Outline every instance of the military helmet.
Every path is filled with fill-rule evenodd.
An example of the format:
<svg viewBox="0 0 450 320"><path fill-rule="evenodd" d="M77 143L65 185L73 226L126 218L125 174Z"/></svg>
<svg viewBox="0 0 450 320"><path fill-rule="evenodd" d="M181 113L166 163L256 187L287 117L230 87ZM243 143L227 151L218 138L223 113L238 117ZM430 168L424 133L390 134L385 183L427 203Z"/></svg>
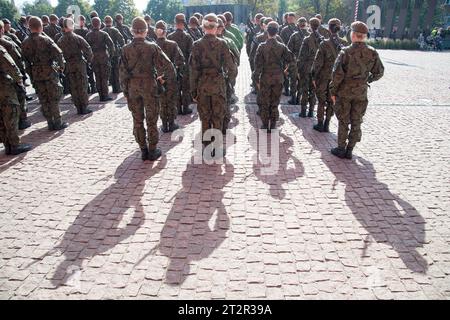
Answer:
<svg viewBox="0 0 450 320"><path fill-rule="evenodd" d="M311 29L316 30L319 28L320 24L320 20L317 18L311 18L309 21L309 23L311 27Z"/></svg>
<svg viewBox="0 0 450 320"><path fill-rule="evenodd" d="M214 29L216 26L217 28L218 19L217 15L213 13L209 13L203 17L203 27L206 29Z"/></svg>
<svg viewBox="0 0 450 320"><path fill-rule="evenodd" d="M175 15L174 21L176 24L183 23L183 25L186 21L186 18L184 14L182 13L180 13Z"/></svg>
<svg viewBox="0 0 450 320"><path fill-rule="evenodd" d="M141 17L137 17L133 19L132 24L132 30L136 33L142 33L147 31L148 29L148 27L146 21Z"/></svg>
<svg viewBox="0 0 450 320"><path fill-rule="evenodd" d="M190 16L189 23L190 24L192 24L190 25L194 24L198 26L198 27L200 26L199 19L198 21L197 17L193 16L191 18Z"/></svg>
<svg viewBox="0 0 450 320"><path fill-rule="evenodd" d="M32 16L29 21L29 25L30 29L38 29L42 27L42 22L40 18L35 16Z"/></svg>
<svg viewBox="0 0 450 320"><path fill-rule="evenodd" d="M107 23L112 23L113 21L112 17L108 15L104 18L105 25Z"/></svg>
<svg viewBox="0 0 450 320"><path fill-rule="evenodd" d="M356 21L351 24L351 29L354 33L355 32L363 34L367 34L369 30L368 31L368 27L364 22L358 21Z"/></svg>
<svg viewBox="0 0 450 320"><path fill-rule="evenodd" d="M302 25L307 23L307 19L305 17L301 17L297 20L297 24L302 24Z"/></svg>

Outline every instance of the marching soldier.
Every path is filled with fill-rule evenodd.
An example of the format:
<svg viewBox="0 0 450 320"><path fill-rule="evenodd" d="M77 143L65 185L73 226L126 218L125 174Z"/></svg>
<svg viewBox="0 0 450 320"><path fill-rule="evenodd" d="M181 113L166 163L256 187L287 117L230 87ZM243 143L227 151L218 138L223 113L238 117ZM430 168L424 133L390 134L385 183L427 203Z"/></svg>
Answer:
<svg viewBox="0 0 450 320"><path fill-rule="evenodd" d="M96 84L94 76L94 73L91 65L90 62L87 66L88 83L89 83L88 93L93 94L97 92ZM86 37L90 30L86 27L86 20L84 16L80 14L79 19L79 27L74 30L74 33L81 36L86 40Z"/></svg>
<svg viewBox="0 0 450 320"><path fill-rule="evenodd" d="M125 25L123 22L123 17L121 14L117 14L115 17L115 26L119 31L122 35L126 43L132 42L131 41L133 37L130 30L129 26Z"/></svg>
<svg viewBox="0 0 450 320"><path fill-rule="evenodd" d="M341 50L335 63L333 69L331 86L331 94L334 105L335 114L338 120L338 147L332 149L331 153L340 158L346 158L351 159L354 146L361 140L361 124L368 104L367 95L368 83L379 80L384 75L384 67L376 50L365 43L367 38L368 28L366 24L357 20L351 26L352 33L351 34L352 45Z"/></svg>
<svg viewBox="0 0 450 320"><path fill-rule="evenodd" d="M193 16L189 18L189 33L193 38L194 41L196 41L202 38L203 35L202 34L200 30L200 23L197 17Z"/></svg>
<svg viewBox="0 0 450 320"><path fill-rule="evenodd" d="M331 80L331 75L334 64L339 53L347 44L345 40L339 38L338 33L342 24L339 19L331 19L328 23L328 27L331 35L329 39L323 41L320 45L316 55L312 70L313 84L315 88L318 101L317 117L318 123L313 128L320 132L329 132L329 124L333 113L331 97L329 89L329 84Z"/></svg>
<svg viewBox="0 0 450 320"><path fill-rule="evenodd" d="M64 24L64 35L59 39L58 44L62 51L66 62L65 75L68 80L72 101L77 109L77 113L83 115L93 112L88 107L89 98L88 93L87 63L91 62L93 56L91 47L84 38L74 33L74 23L72 19L65 19Z"/></svg>
<svg viewBox="0 0 450 320"><path fill-rule="evenodd" d="M160 20L155 24L155 30L157 37L156 43L162 50L165 53L176 69L172 72L165 74L163 78L165 82L163 91L160 96L160 116L163 124L162 131L165 132L172 132L180 127L175 122L177 112L177 106L179 99L178 94L179 94L177 78L183 78L182 70L184 70L185 62L183 54L175 41L167 40L166 38L167 30L167 26L164 21Z"/></svg>
<svg viewBox="0 0 450 320"><path fill-rule="evenodd" d="M316 14L315 17L316 18L320 21L320 24L318 30L319 33L323 38L328 39L331 35L330 31L323 27L322 25L323 19L321 14Z"/></svg>
<svg viewBox="0 0 450 320"><path fill-rule="evenodd" d="M43 15L41 18L43 25L44 31L46 28L49 24L49 17L47 15Z"/></svg>
<svg viewBox="0 0 450 320"><path fill-rule="evenodd" d="M294 12L288 12L290 13L286 13L286 24L285 26L281 28L280 35L285 45L288 45L289 40L291 35L296 31L295 20L296 17ZM283 84L284 88L284 94L287 96L291 95L290 90L289 80L290 76L286 76Z"/></svg>
<svg viewBox="0 0 450 320"><path fill-rule="evenodd" d="M51 14L49 18L50 22L43 30L45 34L51 38L52 40L56 42L55 38L57 34L58 34L61 32L61 28L58 24L58 18L55 14Z"/></svg>
<svg viewBox="0 0 450 320"><path fill-rule="evenodd" d="M298 58L299 95L301 93L301 102L300 100L301 108L300 117L313 117L316 100L315 92L313 88L311 71L317 51L321 42L323 41L323 37L318 32L320 21L316 18L311 18L310 21L311 34L305 38L302 44ZM307 115L307 106L309 103L309 111Z"/></svg>
<svg viewBox="0 0 450 320"><path fill-rule="evenodd" d="M22 16L19 20L19 21L17 25L18 29L16 34L20 41L22 42L31 34L30 30L28 26L28 22L26 17Z"/></svg>
<svg viewBox="0 0 450 320"><path fill-rule="evenodd" d="M232 79L236 77L237 73L237 68L225 41L216 37L218 22L218 17L214 14L207 14L203 20L203 27L205 31L205 36L194 43L190 59L191 81L191 93L197 103L198 111L201 122L202 130L202 141L206 131L211 128L222 130L223 126L223 121L226 105L226 99L225 80L226 76ZM215 148L212 153L212 157L216 157ZM204 140L203 144L208 144Z"/></svg>
<svg viewBox="0 0 450 320"><path fill-rule="evenodd" d="M97 12L96 11L92 11L90 14L90 16L91 24L86 27L90 30L94 29L93 28L93 25L92 20L95 18L99 18L99 16ZM105 26L103 22L102 21L99 29L103 29Z"/></svg>
<svg viewBox="0 0 450 320"><path fill-rule="evenodd" d="M261 18L263 18L263 14L259 13L258 13L254 16L254 20L252 21L253 27L253 33L248 27L246 34L246 51L248 56L249 56L251 48L252 42L253 44L254 39L261 31Z"/></svg>
<svg viewBox="0 0 450 320"><path fill-rule="evenodd" d="M188 108L192 101L192 98L190 92L190 76L189 69L187 64L191 53L193 44L193 39L184 31L184 27L186 22L185 14L180 13L175 16L175 24L176 30L167 36L168 39L176 42L184 56L185 65L181 71L182 75L181 84L179 87L181 90L179 97L181 97L181 101L178 102L178 114L186 115L192 113L192 109Z"/></svg>
<svg viewBox="0 0 450 320"><path fill-rule="evenodd" d="M304 39L310 34L307 30L307 22L306 18L302 17L297 20L298 31L292 34L288 42L288 48L293 54L296 59L299 55L300 49ZM290 87L291 99L287 101L290 105L295 105L299 104L299 97L301 93L297 91L299 86L298 83L298 77L294 77L290 76Z"/></svg>
<svg viewBox="0 0 450 320"><path fill-rule="evenodd" d="M95 75L95 79L100 101L109 101L113 99L108 94L109 92L108 83L111 65L110 62L110 57L114 57L115 51L113 42L107 33L101 30L100 31L101 21L97 16L92 19L92 30L86 35L86 40L92 48L93 54L92 67Z"/></svg>
<svg viewBox="0 0 450 320"><path fill-rule="evenodd" d="M25 144L20 144L20 141L18 133L19 109L19 102L16 93L16 86L23 86L22 77L20 71L7 51L0 44L0 142L3 142L5 149L5 153L8 155L16 155L31 150L31 145ZM0 22L0 24L3 28L3 22Z"/></svg>
<svg viewBox="0 0 450 320"><path fill-rule="evenodd" d="M284 77L288 72L295 73L295 60L292 54L284 44L276 39L279 28L278 22L271 21L267 26L267 33L268 39L259 45L256 53L254 79L258 87L258 92L257 101L260 108L260 116L263 123L261 129L265 129L269 132L276 127L276 122L279 117L278 107L282 91ZM287 66L285 70L283 66Z"/></svg>
<svg viewBox="0 0 450 320"><path fill-rule="evenodd" d="M86 38L86 36L89 32L89 29L86 27L85 22L86 24L85 17L82 15L80 15L79 18L79 24L78 28L75 29L74 32L75 33L78 35L84 37L82 38Z"/></svg>
<svg viewBox="0 0 450 320"><path fill-rule="evenodd" d="M62 52L58 46L47 36L42 34L43 30L41 19L37 17L31 17L29 22L30 24L31 34L22 44L22 51L25 62L27 72L30 76L32 82L38 96L43 114L47 121L49 130L60 130L65 128L69 125L62 121L60 113L59 104L62 94L62 87L59 81L59 72L64 71L65 62Z"/></svg>
<svg viewBox="0 0 450 320"><path fill-rule="evenodd" d="M112 26L113 21L111 16L106 16L104 19L105 27L101 30L108 33L114 44L115 48L115 52L111 59L111 63L110 82L112 86L113 93L118 93L122 92L119 81L119 60L122 47L125 45L125 41L122 35L119 30Z"/></svg>
<svg viewBox="0 0 450 320"><path fill-rule="evenodd" d="M141 149L142 156L142 160L149 160L153 161L157 159L161 156L161 150L156 147L159 139L157 125L159 111L157 81L164 83L163 75L173 68L173 66L161 49L154 43L149 42L145 40L148 30L148 25L144 19L137 17L132 21L132 32L134 37L131 43L124 46L121 57L120 64L120 73L119 71L121 85L128 103L128 107L132 114L134 126L133 130L135 138ZM144 125L144 120L147 125L147 133Z"/></svg>
<svg viewBox="0 0 450 320"><path fill-rule="evenodd" d="M20 48L21 44L21 42L17 35L12 32L11 31L11 24L10 20L6 19L3 19L2 21L4 25L4 34L9 38Z"/></svg>
<svg viewBox="0 0 450 320"><path fill-rule="evenodd" d="M239 42L233 33L228 30L225 28L223 35L224 37L229 39L234 42L234 43L238 48L239 46ZM226 19L224 15L219 14L219 15L216 16L220 19L221 19L225 26L226 22Z"/></svg>
<svg viewBox="0 0 450 320"><path fill-rule="evenodd" d="M226 20L224 23L225 23L225 29L234 35L237 41L236 46L238 47L239 51L239 53L242 49L244 44L244 38L241 32L238 27L234 24L233 23L234 18L231 12L228 11L223 14Z"/></svg>
<svg viewBox="0 0 450 320"><path fill-rule="evenodd" d="M152 20L150 16L145 14L144 19L146 21L148 28L148 33L146 39L149 41L156 41L157 37L155 32L155 28L151 25Z"/></svg>

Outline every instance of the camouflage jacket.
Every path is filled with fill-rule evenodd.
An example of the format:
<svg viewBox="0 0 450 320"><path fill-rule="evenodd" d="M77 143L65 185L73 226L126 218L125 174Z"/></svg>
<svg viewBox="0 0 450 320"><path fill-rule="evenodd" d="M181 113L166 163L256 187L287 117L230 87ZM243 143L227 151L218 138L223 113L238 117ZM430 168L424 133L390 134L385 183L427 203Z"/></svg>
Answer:
<svg viewBox="0 0 450 320"><path fill-rule="evenodd" d="M90 30L88 28L84 27L82 28L78 28L74 30L74 33L81 36L86 39L86 35L88 34Z"/></svg>
<svg viewBox="0 0 450 320"><path fill-rule="evenodd" d="M289 49L294 55L294 56L297 60L300 50L301 46L305 37L306 37L310 34L309 33L306 28L305 29L301 29L292 34L289 40L287 45Z"/></svg>
<svg viewBox="0 0 450 320"><path fill-rule="evenodd" d="M313 32L303 40L298 57L298 68L300 74L307 74L311 72L311 69L314 62L317 51L319 48L319 46L323 39L317 32Z"/></svg>
<svg viewBox="0 0 450 320"><path fill-rule="evenodd" d="M202 38L202 34L199 28L189 28L190 32L190 34L192 34L194 36L193 41L196 41Z"/></svg>
<svg viewBox="0 0 450 320"><path fill-rule="evenodd" d="M169 59L177 70L179 75L182 75L182 71L185 64L185 60L183 55L176 42L174 41L168 40L164 38L158 38L155 43L159 46ZM168 79L173 80L175 79L170 79L167 75L165 78Z"/></svg>
<svg viewBox="0 0 450 320"><path fill-rule="evenodd" d="M115 26L119 31L123 37L125 42L126 43L130 42L133 38L133 36L130 29L127 25L121 24L116 24L116 26Z"/></svg>
<svg viewBox="0 0 450 320"><path fill-rule="evenodd" d="M226 26L226 30L233 34L237 41L236 45L239 50L239 51L243 48L244 42L244 38L241 32L237 26L233 24Z"/></svg>
<svg viewBox="0 0 450 320"><path fill-rule="evenodd" d="M329 30L325 28L321 25L320 25L318 29L319 34L326 39L330 38L331 34Z"/></svg>
<svg viewBox="0 0 450 320"><path fill-rule="evenodd" d="M43 28L44 33L49 36L52 40L56 41L55 38L57 34L61 32L61 27L57 25L53 24L50 24Z"/></svg>
<svg viewBox="0 0 450 320"><path fill-rule="evenodd" d="M19 105L19 103L16 92L15 88L15 84L23 79L19 69L14 62L12 58L7 52L5 48L0 45L0 104L10 104Z"/></svg>
<svg viewBox="0 0 450 320"><path fill-rule="evenodd" d="M366 97L367 93L368 83L379 80L384 75L384 67L376 50L365 43L353 43L352 45L345 48L340 52L333 68L332 75L332 81L330 85L331 95L343 97Z"/></svg>
<svg viewBox="0 0 450 320"><path fill-rule="evenodd" d="M283 80L284 66L288 66L289 72L294 74L296 68L295 59L291 51L283 43L273 38L260 44L257 50L255 60L255 69L253 77L254 82L259 82L262 77L267 77L279 79L281 84Z"/></svg>
<svg viewBox="0 0 450 320"><path fill-rule="evenodd" d="M15 34L8 31L9 32L5 32L4 35L8 37L19 47L21 46L21 41Z"/></svg>
<svg viewBox="0 0 450 320"><path fill-rule="evenodd" d="M68 32L63 35L58 41L58 45L62 51L65 59L67 63L65 73L85 72L84 66L80 66L80 63L91 62L93 55L92 50L90 46L86 40L82 37L72 32Z"/></svg>
<svg viewBox="0 0 450 320"><path fill-rule="evenodd" d="M318 82L319 81L327 81L331 80L331 76L333 67L337 57L339 53L347 44L347 42L336 35L332 35L330 39L324 40L319 46L311 71L313 75L313 79Z"/></svg>
<svg viewBox="0 0 450 320"><path fill-rule="evenodd" d="M18 28L16 34L16 35L21 42L22 42L28 37L31 35L31 31L26 27L20 23L17 24Z"/></svg>
<svg viewBox="0 0 450 320"><path fill-rule="evenodd" d="M121 86L125 94L128 94L130 80L138 79L150 84L153 91L151 94L157 95L157 88L156 77L163 75L167 77L174 76L175 72L173 65L169 59L157 44L140 38L134 38L131 43L128 44L123 47L119 67L119 77Z"/></svg>
<svg viewBox="0 0 450 320"><path fill-rule="evenodd" d="M154 27L149 25L148 28L147 35L146 39L151 42L154 41L156 41L157 37L156 32L155 34L155 29Z"/></svg>
<svg viewBox="0 0 450 320"><path fill-rule="evenodd" d="M255 61L256 51L259 45L260 44L268 40L268 33L266 32L261 32L261 33L257 35L252 44L250 54L249 59L254 62ZM283 43L283 41L279 35L277 35L276 38L280 43Z"/></svg>
<svg viewBox="0 0 450 320"><path fill-rule="evenodd" d="M191 53L193 44L193 39L184 31L180 29L178 29L168 35L167 38L168 39L176 42L182 52L186 62L187 62Z"/></svg>
<svg viewBox="0 0 450 320"><path fill-rule="evenodd" d="M22 74L23 75L25 75L25 69L24 65L20 48L17 48L17 47L14 42L10 41L8 41L5 36L1 37L0 38L0 45L3 46L11 57Z"/></svg>
<svg viewBox="0 0 450 320"><path fill-rule="evenodd" d="M93 53L93 58L92 63L96 63L100 64L109 63L109 58L115 56L115 49L114 44L108 33L101 30L93 29L88 33L86 37L86 41L88 42L92 49Z"/></svg>
<svg viewBox="0 0 450 320"><path fill-rule="evenodd" d="M254 28L255 34L252 33L248 27L246 33L245 39L246 37L246 50L248 54L250 53L252 44L257 35L259 34L261 30L260 25L255 25Z"/></svg>
<svg viewBox="0 0 450 320"><path fill-rule="evenodd" d="M65 61L61 50L50 37L40 33L32 33L28 38L23 41L22 46L22 54L24 59L27 72L33 81L41 81L52 80L58 76L58 71L64 69Z"/></svg>
<svg viewBox="0 0 450 320"><path fill-rule="evenodd" d="M226 85L225 78L227 77L230 81L234 81L237 75L237 67L233 60L232 55L227 45L225 40L219 38L214 35L206 35L201 39L193 43L194 44L189 62L190 72L190 87L193 98L199 95L225 95Z"/></svg>
<svg viewBox="0 0 450 320"><path fill-rule="evenodd" d="M233 60L238 67L240 63L240 54L239 50L234 43L234 42L227 38L226 39L223 35L219 35L216 37L218 37L225 40L227 43L229 49L232 54L233 58Z"/></svg>
<svg viewBox="0 0 450 320"><path fill-rule="evenodd" d="M288 24L281 30L280 35L283 41L283 43L287 45L292 34L293 34L298 31L298 28L294 25L296 24Z"/></svg>
<svg viewBox="0 0 450 320"><path fill-rule="evenodd" d="M107 32L114 44L115 48L115 52L114 56L120 56L121 49L125 44L125 40L119 30L114 27L110 27L107 26L101 30L105 32Z"/></svg>

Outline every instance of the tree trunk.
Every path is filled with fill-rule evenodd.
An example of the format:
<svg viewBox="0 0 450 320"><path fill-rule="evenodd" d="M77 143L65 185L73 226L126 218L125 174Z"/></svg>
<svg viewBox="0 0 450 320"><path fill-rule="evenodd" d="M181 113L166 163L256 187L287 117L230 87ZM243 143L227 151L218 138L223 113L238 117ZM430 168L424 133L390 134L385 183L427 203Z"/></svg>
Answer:
<svg viewBox="0 0 450 320"><path fill-rule="evenodd" d="M384 35L382 36L389 38L391 37L391 35L393 28L393 21L395 12L396 4L396 0L387 0L387 10L386 17Z"/></svg>
<svg viewBox="0 0 450 320"><path fill-rule="evenodd" d="M409 0L401 0L400 5L399 23L397 33L397 37L401 40L404 34L406 23L407 14L408 10Z"/></svg>
<svg viewBox="0 0 450 320"><path fill-rule="evenodd" d="M411 23L410 27L409 38L415 38L418 36L417 32L419 21L420 16L420 12L422 8L424 0L415 0L414 2L414 6L412 14Z"/></svg>
<svg viewBox="0 0 450 320"><path fill-rule="evenodd" d="M428 30L431 30L433 24L433 20L437 4L437 0L427 0L428 6L427 11L428 9L427 14L425 20L424 28Z"/></svg>

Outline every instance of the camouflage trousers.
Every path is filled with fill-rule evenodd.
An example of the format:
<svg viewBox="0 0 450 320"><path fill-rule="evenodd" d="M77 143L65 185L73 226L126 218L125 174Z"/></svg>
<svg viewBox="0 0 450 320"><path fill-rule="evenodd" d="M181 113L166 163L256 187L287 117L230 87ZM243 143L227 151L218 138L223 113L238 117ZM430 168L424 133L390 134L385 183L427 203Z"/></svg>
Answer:
<svg viewBox="0 0 450 320"><path fill-rule="evenodd" d="M301 94L301 98L300 103L302 110L306 110L307 108L308 102L309 104L309 109L311 112L314 111L314 108L316 101L315 91L313 87L312 81L312 77L310 73L299 73L298 88L298 92L299 98Z"/></svg>
<svg viewBox="0 0 450 320"><path fill-rule="evenodd" d="M26 95L20 91L18 90L16 90L19 103L20 103L20 114L19 118L22 122L23 121L27 120L27 111L28 113L26 102Z"/></svg>
<svg viewBox="0 0 450 320"><path fill-rule="evenodd" d="M51 80L39 81L34 81L33 84L34 87L38 96L41 107L42 112L47 121L59 121L61 118L59 106L59 102L61 98L63 93L63 89L57 77Z"/></svg>
<svg viewBox="0 0 450 320"><path fill-rule="evenodd" d="M223 126L222 129L224 133L228 128L229 124L231 120L231 100L233 92L233 88L231 83L229 83L229 80L226 80L226 104L224 112Z"/></svg>
<svg viewBox="0 0 450 320"><path fill-rule="evenodd" d="M13 146L19 145L18 124L20 111L20 107L17 105L0 102L0 142L7 143Z"/></svg>
<svg viewBox="0 0 450 320"><path fill-rule="evenodd" d="M180 92L179 99L181 96L181 99L179 105L179 112L182 104L186 109L192 102L192 97L190 93L190 77L189 73L186 69L183 74L183 76L181 80L181 86L178 88L182 90Z"/></svg>
<svg viewBox="0 0 450 320"><path fill-rule="evenodd" d="M179 99L179 91L177 83L174 81L167 81L165 84L166 91L160 95L160 113L161 121L165 124L169 124L175 121L177 114L177 106Z"/></svg>
<svg viewBox="0 0 450 320"><path fill-rule="evenodd" d="M96 63L92 65L92 67L95 75L96 87L99 94L99 97L104 97L108 96L109 90L108 86L110 70L110 66L109 63Z"/></svg>
<svg viewBox="0 0 450 320"><path fill-rule="evenodd" d="M119 58L120 57L116 56L111 58L111 69L110 76L109 80L112 87L113 93L118 93L122 91L120 86L119 77Z"/></svg>
<svg viewBox="0 0 450 320"><path fill-rule="evenodd" d="M133 86L133 80L131 80L128 89L128 95L127 97L128 107L132 114L133 120L133 131L135 138L141 149L148 147L150 151L156 148L159 138L159 134L157 126L157 123L159 115L159 104L157 96L154 93L154 89L142 86L138 80ZM147 130L144 125L144 121L146 122Z"/></svg>
<svg viewBox="0 0 450 320"><path fill-rule="evenodd" d="M225 112L227 106L226 103L226 94L217 94L212 96L204 95L199 95L197 99L197 106L199 117L201 121L202 133L202 140L206 131L211 128L217 129L222 131Z"/></svg>
<svg viewBox="0 0 450 320"><path fill-rule="evenodd" d="M91 65L90 64L87 68L87 73L89 85L90 93L93 93L96 88L96 84L94 74L93 69Z"/></svg>
<svg viewBox="0 0 450 320"><path fill-rule="evenodd" d="M324 121L324 118L330 120L333 115L333 104L331 100L330 87L329 89L330 81L328 80L319 80L316 84L316 93L318 101L317 118L319 122Z"/></svg>
<svg viewBox="0 0 450 320"><path fill-rule="evenodd" d="M88 106L88 102L89 98L88 93L88 79L86 71L86 66L84 66L84 71L83 69L79 72L68 73L65 77L69 80L71 97L74 104L78 111L81 111Z"/></svg>
<svg viewBox="0 0 450 320"><path fill-rule="evenodd" d="M266 127L270 120L273 124L279 119L279 112L278 107L283 88L283 83L276 77L268 77L262 76L261 79L265 79L264 81L260 81L260 87L258 91L257 98L257 103L259 107L261 120Z"/></svg>
<svg viewBox="0 0 450 320"><path fill-rule="evenodd" d="M353 148L357 142L361 141L362 134L361 129L361 125L363 121L363 117L366 111L368 103L367 97L338 97L334 108L336 116L338 120L338 146L342 148L348 147ZM350 133L349 130L349 124L350 126ZM347 143L347 138L348 140L348 146Z"/></svg>

